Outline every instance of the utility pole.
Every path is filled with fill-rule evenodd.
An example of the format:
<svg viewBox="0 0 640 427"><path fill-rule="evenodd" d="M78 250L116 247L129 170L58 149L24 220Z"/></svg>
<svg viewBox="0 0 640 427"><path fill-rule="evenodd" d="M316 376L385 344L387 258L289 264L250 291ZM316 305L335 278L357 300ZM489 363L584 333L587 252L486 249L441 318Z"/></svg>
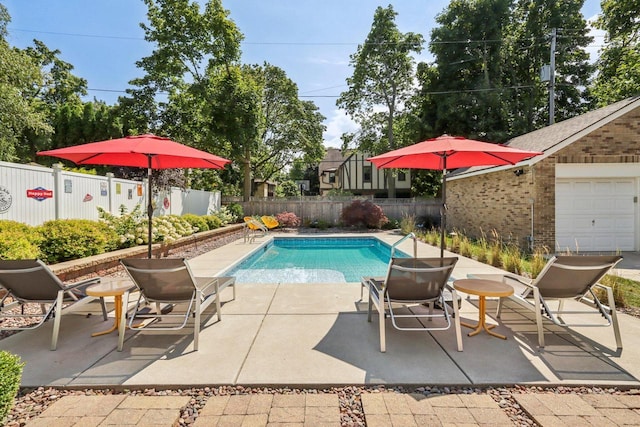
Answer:
<svg viewBox="0 0 640 427"><path fill-rule="evenodd" d="M555 122L554 118L555 114L555 53L556 49L557 29L552 27L551 34L550 64L549 89L549 124L551 125Z"/></svg>

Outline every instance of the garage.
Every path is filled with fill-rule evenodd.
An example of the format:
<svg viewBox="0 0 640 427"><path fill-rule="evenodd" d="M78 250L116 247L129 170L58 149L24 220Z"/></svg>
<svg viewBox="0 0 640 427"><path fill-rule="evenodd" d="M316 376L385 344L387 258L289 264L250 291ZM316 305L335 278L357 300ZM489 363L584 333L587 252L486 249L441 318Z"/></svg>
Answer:
<svg viewBox="0 0 640 427"><path fill-rule="evenodd" d="M606 251L636 251L636 217L635 208L637 200L636 179L628 177L622 178L556 178L556 198L555 202L556 212L556 251L569 250L573 252Z"/></svg>

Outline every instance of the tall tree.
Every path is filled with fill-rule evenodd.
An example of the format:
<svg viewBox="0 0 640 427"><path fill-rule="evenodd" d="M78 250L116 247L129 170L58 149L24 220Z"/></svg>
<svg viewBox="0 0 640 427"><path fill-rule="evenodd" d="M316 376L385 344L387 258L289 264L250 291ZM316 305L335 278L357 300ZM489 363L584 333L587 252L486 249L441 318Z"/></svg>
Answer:
<svg viewBox="0 0 640 427"><path fill-rule="evenodd" d="M606 31L605 47L601 51L597 66L598 74L593 85L593 93L599 106L604 106L631 96L640 94L640 20L638 16L640 9L640 0L605 0L601 2L602 12L595 24L599 28Z"/></svg>
<svg viewBox="0 0 640 427"><path fill-rule="evenodd" d="M583 113L589 108L586 90L593 68L588 62L589 56L585 49L592 40L581 10L584 0L569 0L560 2L553 0L517 0L507 33L504 59L505 87L522 88L514 91L515 96L507 97L505 111L509 112L510 132L512 136L523 134L547 125L549 121L549 90L546 83L541 82L540 71L543 65L550 64L552 30L557 29L555 57L555 108L554 121L560 121Z"/></svg>
<svg viewBox="0 0 640 427"><path fill-rule="evenodd" d="M23 133L20 149L20 159L35 161L37 151L58 147L53 142L53 140L62 140L63 136L55 135L57 131L56 127L61 109L66 108L72 109L77 108L82 108L81 96L87 95L87 80L72 74L74 66L60 58L60 50L51 50L43 42L33 39L34 45L25 49L26 54L30 56L40 69L43 77L42 83L33 84L27 97L37 101L38 106L46 116L48 122L54 129L54 134L45 134L27 128ZM76 143L88 142L81 139L77 141L66 141L62 146L72 145Z"/></svg>
<svg viewBox="0 0 640 427"><path fill-rule="evenodd" d="M511 0L453 0L443 12L436 16L436 22L440 25L433 29L429 46L436 59L436 69L431 72L423 66L420 77L429 85L421 89L425 92L434 94L428 97L435 106L436 118L427 126L438 135L445 133L461 135L488 140L501 141L505 140L505 127L503 110L501 100L504 96L502 76L502 42L506 25L509 19Z"/></svg>
<svg viewBox="0 0 640 427"><path fill-rule="evenodd" d="M38 66L25 52L10 46L6 39L7 33L7 26L10 21L10 16L5 6L0 3L0 144L0 160L7 161L18 160L18 148L20 147L22 135L28 131L38 135L49 135L52 130L46 119L46 115L40 105L41 101L29 96L34 85L40 85L42 81L42 75Z"/></svg>
<svg viewBox="0 0 640 427"><path fill-rule="evenodd" d="M359 45L355 53L350 56L350 63L354 70L352 76L347 78L348 90L342 93L337 101L337 105L345 110L365 132L355 135L355 141L362 151L369 151L373 154L398 148L394 137L394 118L411 94L414 75L412 53L422 52L423 36L411 32L401 33L395 23L396 13L391 5L386 8L378 7L375 12L372 26L364 44ZM388 174L388 197L395 197L395 183L393 174ZM383 149L381 141L384 135L371 133L375 129L386 133L386 142ZM384 109L384 113L379 113L380 108ZM384 119L383 124L378 121Z"/></svg>

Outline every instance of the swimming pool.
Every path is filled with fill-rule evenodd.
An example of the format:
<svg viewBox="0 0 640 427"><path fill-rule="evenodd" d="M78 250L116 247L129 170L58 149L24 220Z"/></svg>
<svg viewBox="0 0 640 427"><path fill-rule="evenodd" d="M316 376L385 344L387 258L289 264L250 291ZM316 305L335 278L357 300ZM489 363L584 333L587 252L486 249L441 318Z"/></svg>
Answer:
<svg viewBox="0 0 640 427"><path fill-rule="evenodd" d="M339 283L360 282L362 276L386 276L391 250L391 246L374 237L331 237L275 237L224 274L236 277L236 283ZM395 257L409 257L406 253L396 250Z"/></svg>

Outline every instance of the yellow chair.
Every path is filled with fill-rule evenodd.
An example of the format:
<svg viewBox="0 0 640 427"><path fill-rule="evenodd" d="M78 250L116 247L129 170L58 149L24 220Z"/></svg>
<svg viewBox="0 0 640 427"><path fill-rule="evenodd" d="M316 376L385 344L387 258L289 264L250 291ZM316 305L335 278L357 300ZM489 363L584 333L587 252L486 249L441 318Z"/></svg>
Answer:
<svg viewBox="0 0 640 427"><path fill-rule="evenodd" d="M262 233L260 237L264 237L268 231L268 229L263 223L251 216L245 216L244 220L246 224L245 235L245 242L247 241L252 242L256 237L256 233Z"/></svg>
<svg viewBox="0 0 640 427"><path fill-rule="evenodd" d="M268 229L272 229L277 227L279 226L279 222L278 221L275 217L271 216L262 216L261 219L264 224Z"/></svg>

